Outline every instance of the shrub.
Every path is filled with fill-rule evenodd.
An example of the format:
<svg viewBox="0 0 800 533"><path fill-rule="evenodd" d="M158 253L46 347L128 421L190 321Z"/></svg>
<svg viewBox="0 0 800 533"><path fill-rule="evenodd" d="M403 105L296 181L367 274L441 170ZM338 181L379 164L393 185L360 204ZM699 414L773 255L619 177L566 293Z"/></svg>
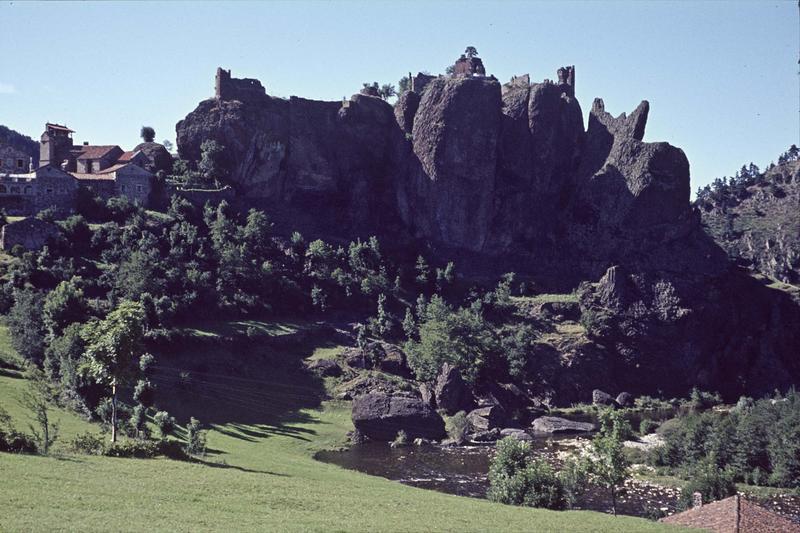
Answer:
<svg viewBox="0 0 800 533"><path fill-rule="evenodd" d="M94 455L103 455L105 451L105 444L102 437L98 435L88 432L76 435L70 443L70 448L73 452Z"/></svg>
<svg viewBox="0 0 800 533"><path fill-rule="evenodd" d="M564 509L566 502L562 482L551 467L545 461L532 459L530 444L510 436L498 442L496 454L491 463L489 474L490 488L487 495L490 500L502 503L554 509Z"/></svg>
<svg viewBox="0 0 800 533"><path fill-rule="evenodd" d="M206 446L206 432L201 429L201 425L199 421L193 417L192 417L187 425L187 436L186 440L185 451L188 455L201 456L205 454Z"/></svg>
<svg viewBox="0 0 800 533"><path fill-rule="evenodd" d="M446 430L449 437L458 444L463 444L466 440L467 435L469 428L469 424L465 411L460 411L446 420Z"/></svg>
<svg viewBox="0 0 800 533"><path fill-rule="evenodd" d="M19 432L12 425L10 416L0 405L0 452L25 453L36 453L37 447L35 440L29 436Z"/></svg>
<svg viewBox="0 0 800 533"><path fill-rule="evenodd" d="M175 417L170 416L168 412L164 411L159 411L154 415L153 420L159 431L161 438L165 439L174 432L176 425Z"/></svg>
<svg viewBox="0 0 800 533"><path fill-rule="evenodd" d="M403 430L399 430L396 435L395 439L392 443L392 447L399 447L408 445L409 439L407 433Z"/></svg>
<svg viewBox="0 0 800 533"><path fill-rule="evenodd" d="M646 418L641 420L639 427L639 434L643 436L652 433L657 429L659 425L656 421Z"/></svg>
<svg viewBox="0 0 800 533"><path fill-rule="evenodd" d="M736 487L734 482L732 473L719 469L713 461L707 460L697 466L691 473L691 478L689 482L681 491L681 495L679 505L680 509L687 509L691 507L694 493L701 492L704 503L722 499L736 494Z"/></svg>

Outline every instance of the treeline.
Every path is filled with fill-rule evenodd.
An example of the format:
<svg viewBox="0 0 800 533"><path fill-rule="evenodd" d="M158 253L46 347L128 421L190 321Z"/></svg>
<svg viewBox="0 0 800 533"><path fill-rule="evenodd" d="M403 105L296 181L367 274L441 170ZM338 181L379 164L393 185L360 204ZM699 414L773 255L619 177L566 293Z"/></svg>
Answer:
<svg viewBox="0 0 800 533"><path fill-rule="evenodd" d="M765 186L769 185L773 187L773 194L780 197L782 192L777 185L782 183L781 175L776 175L774 184L767 179L769 172L775 168L775 164L771 162L763 172L758 166L751 162L746 165L742 165L741 169L732 177L717 178L710 184L698 189L696 196L696 205L709 209L716 207L731 207L737 205L749 196L748 188L755 186ZM788 150L779 156L778 165L800 160L800 150L794 143Z"/></svg>

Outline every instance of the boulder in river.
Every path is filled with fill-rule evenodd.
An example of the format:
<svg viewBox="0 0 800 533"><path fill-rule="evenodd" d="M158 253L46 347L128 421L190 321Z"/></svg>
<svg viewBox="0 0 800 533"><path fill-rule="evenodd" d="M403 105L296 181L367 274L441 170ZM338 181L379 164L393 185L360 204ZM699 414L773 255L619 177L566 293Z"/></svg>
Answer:
<svg viewBox="0 0 800 533"><path fill-rule="evenodd" d="M533 437L525 431L521 429L515 428L505 428L500 431L500 435L502 438L509 437L513 437L518 440L525 441L532 441Z"/></svg>
<svg viewBox="0 0 800 533"><path fill-rule="evenodd" d="M588 422L583 422L573 421L558 417L544 416L535 419L532 424L532 428L534 432L551 434L562 433L585 433L595 431L595 425Z"/></svg>
<svg viewBox="0 0 800 533"><path fill-rule="evenodd" d="M405 431L409 439L423 438L438 440L446 436L444 422L437 412L432 409L420 399L412 396L379 392L372 392L358 397L353 401L352 412L352 418L354 425L359 432L373 440L392 441L400 430Z"/></svg>
<svg viewBox="0 0 800 533"><path fill-rule="evenodd" d="M467 419L473 431L477 432L489 430L494 428L498 428L504 424L506 420L506 414L504 409L498 405L492 405L473 410L467 415Z"/></svg>

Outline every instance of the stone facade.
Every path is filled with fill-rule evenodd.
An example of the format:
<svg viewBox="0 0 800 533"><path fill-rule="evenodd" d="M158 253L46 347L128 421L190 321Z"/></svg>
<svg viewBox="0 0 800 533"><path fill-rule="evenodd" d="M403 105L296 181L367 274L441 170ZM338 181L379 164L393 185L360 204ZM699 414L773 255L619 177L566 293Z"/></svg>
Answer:
<svg viewBox="0 0 800 533"><path fill-rule="evenodd" d="M137 202L143 205L147 205L152 186L153 175L148 171L134 164L119 164L97 173L72 173L77 182L105 201L114 196L124 196L133 202Z"/></svg>
<svg viewBox="0 0 800 533"><path fill-rule="evenodd" d="M0 173L26 173L30 171L30 156L24 152L10 146L0 146Z"/></svg>
<svg viewBox="0 0 800 533"><path fill-rule="evenodd" d="M16 245L20 245L29 250L36 250L40 249L59 234L58 227L54 224L31 217L19 221L6 224L0 231L0 248L6 251L10 250Z"/></svg>
<svg viewBox="0 0 800 533"><path fill-rule="evenodd" d="M485 68L480 58L476 57L468 57L462 54L460 58L455 63L453 72L454 76L472 77L473 76L485 76L486 74Z"/></svg>
<svg viewBox="0 0 800 533"><path fill-rule="evenodd" d="M72 209L78 187L78 182L73 176L51 165L46 165L26 174L10 174L0 175L0 207L4 208L9 215L27 215L34 214L44 209L53 208L60 212L68 212Z"/></svg>

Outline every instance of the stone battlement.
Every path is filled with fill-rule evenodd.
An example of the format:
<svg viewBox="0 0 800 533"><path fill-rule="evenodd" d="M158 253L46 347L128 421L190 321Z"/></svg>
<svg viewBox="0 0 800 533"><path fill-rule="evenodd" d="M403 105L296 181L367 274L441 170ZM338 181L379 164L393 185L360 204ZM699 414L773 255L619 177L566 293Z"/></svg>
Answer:
<svg viewBox="0 0 800 533"><path fill-rule="evenodd" d="M215 82L215 99L226 101L233 100L246 101L261 100L266 97L266 91L259 80L247 78L239 79L231 77L231 71L218 68L216 73Z"/></svg>

